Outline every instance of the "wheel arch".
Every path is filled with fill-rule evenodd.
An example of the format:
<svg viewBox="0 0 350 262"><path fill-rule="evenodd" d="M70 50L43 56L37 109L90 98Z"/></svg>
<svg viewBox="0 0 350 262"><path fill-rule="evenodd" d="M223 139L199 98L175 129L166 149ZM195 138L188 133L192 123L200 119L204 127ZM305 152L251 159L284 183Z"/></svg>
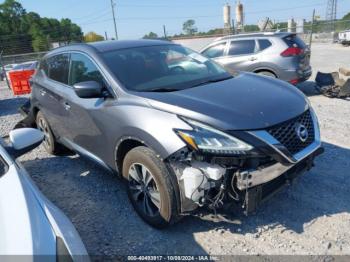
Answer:
<svg viewBox="0 0 350 262"><path fill-rule="evenodd" d="M275 72L276 71L270 68L257 68L259 69L256 69L252 72L256 73L265 72L273 73L271 74L275 75L276 78L279 78L278 74Z"/></svg>
<svg viewBox="0 0 350 262"><path fill-rule="evenodd" d="M152 128L147 128L143 129L134 126L130 126L125 128L121 131L118 132L125 135L116 138L114 142L114 159L115 169L119 171L122 170L122 162L125 156L130 150L136 146L145 146L153 150L157 156L163 161L172 154L185 146L185 144L175 133L172 129L167 129L163 130L155 129L153 125Z"/></svg>
<svg viewBox="0 0 350 262"><path fill-rule="evenodd" d="M148 147L141 139L134 137L122 137L118 142L115 148L114 156L115 162L115 167L118 172L118 174L122 177L123 162L125 157L129 151L136 147L140 146L144 146Z"/></svg>

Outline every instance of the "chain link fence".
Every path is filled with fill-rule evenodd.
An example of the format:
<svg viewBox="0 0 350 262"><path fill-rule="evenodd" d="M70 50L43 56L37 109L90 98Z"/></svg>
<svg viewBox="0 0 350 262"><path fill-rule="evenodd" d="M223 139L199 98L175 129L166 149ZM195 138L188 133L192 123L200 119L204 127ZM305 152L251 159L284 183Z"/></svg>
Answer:
<svg viewBox="0 0 350 262"><path fill-rule="evenodd" d="M31 52L33 53L28 53L12 55L6 55L1 57L2 64L5 66L5 65L12 64L18 64L27 62L32 61L38 61L48 52Z"/></svg>

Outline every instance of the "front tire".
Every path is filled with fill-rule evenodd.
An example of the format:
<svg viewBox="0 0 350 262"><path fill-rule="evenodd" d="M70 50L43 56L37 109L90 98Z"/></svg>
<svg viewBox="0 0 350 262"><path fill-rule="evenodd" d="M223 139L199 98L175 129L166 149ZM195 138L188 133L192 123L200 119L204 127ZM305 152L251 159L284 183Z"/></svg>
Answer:
<svg viewBox="0 0 350 262"><path fill-rule="evenodd" d="M125 157L123 164L123 177L126 178L128 183L127 188L129 198L136 211L145 222L156 228L163 228L176 222L179 218L178 205L176 199L177 184L173 183L172 174L169 173L165 165L156 155L152 150L144 146L140 146L129 151Z"/></svg>

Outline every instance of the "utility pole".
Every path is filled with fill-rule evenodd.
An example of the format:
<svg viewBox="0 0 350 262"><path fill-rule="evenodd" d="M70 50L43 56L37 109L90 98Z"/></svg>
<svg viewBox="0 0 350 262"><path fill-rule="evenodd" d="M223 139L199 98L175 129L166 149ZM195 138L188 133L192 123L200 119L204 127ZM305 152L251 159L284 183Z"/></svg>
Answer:
<svg viewBox="0 0 350 262"><path fill-rule="evenodd" d="M231 24L232 22L231 29L232 27L231 32L234 36L235 32L235 23L234 19L231 19Z"/></svg>
<svg viewBox="0 0 350 262"><path fill-rule="evenodd" d="M116 4L115 4L114 0L111 0L111 4L113 19L114 23L115 35L117 41L118 39L117 26L116 24L115 11L114 9Z"/></svg>
<svg viewBox="0 0 350 262"><path fill-rule="evenodd" d="M312 19L311 30L309 43L309 47L311 51L311 49L312 40L314 28L315 18L315 10L314 8L313 13Z"/></svg>
<svg viewBox="0 0 350 262"><path fill-rule="evenodd" d="M330 32L335 31L335 26L337 14L337 0L329 0L327 1L326 18L326 23L327 21L326 30Z"/></svg>
<svg viewBox="0 0 350 262"><path fill-rule="evenodd" d="M166 28L164 24L163 27L164 38L167 39Z"/></svg>

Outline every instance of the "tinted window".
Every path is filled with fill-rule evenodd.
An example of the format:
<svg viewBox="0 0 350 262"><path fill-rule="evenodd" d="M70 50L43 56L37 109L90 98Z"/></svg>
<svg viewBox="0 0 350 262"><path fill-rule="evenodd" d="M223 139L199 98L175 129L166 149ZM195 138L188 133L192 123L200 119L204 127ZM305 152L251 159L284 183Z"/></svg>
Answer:
<svg viewBox="0 0 350 262"><path fill-rule="evenodd" d="M104 83L102 74L100 72L94 63L86 56L82 54L74 54L74 52L71 56L71 64L69 81L69 85L73 85L77 83L88 81L95 81L100 83L103 85Z"/></svg>
<svg viewBox="0 0 350 262"><path fill-rule="evenodd" d="M67 54L61 54L63 55L58 55L51 57L47 59L48 67L48 77L52 79L53 80L66 84L68 83L69 61L69 55Z"/></svg>
<svg viewBox="0 0 350 262"><path fill-rule="evenodd" d="M290 47L297 47L302 48L302 49L306 47L306 45L302 39L301 39L296 35L290 35L284 38L283 39L286 44Z"/></svg>
<svg viewBox="0 0 350 262"><path fill-rule="evenodd" d="M210 58L212 58L219 57L224 55L224 51L226 46L226 43L223 43L216 45L209 48L205 50L202 54Z"/></svg>
<svg viewBox="0 0 350 262"><path fill-rule="evenodd" d="M239 41L232 41L230 47L229 51L229 55L240 55L251 54L255 52L255 40L241 40Z"/></svg>
<svg viewBox="0 0 350 262"><path fill-rule="evenodd" d="M259 39L261 40L257 40L259 41L259 45L260 51L264 50L271 46L272 45L270 41L266 39Z"/></svg>
<svg viewBox="0 0 350 262"><path fill-rule="evenodd" d="M160 46L151 46L131 48L106 52L102 54L111 71L115 74L116 78L123 84L125 88L135 91L146 91L173 90L181 90L212 81L220 81L220 79L232 77L227 71L204 56L179 45L164 45Z"/></svg>
<svg viewBox="0 0 350 262"><path fill-rule="evenodd" d="M40 62L40 68L39 66L40 70L42 70L48 77L48 66L47 61L48 60L44 59Z"/></svg>

